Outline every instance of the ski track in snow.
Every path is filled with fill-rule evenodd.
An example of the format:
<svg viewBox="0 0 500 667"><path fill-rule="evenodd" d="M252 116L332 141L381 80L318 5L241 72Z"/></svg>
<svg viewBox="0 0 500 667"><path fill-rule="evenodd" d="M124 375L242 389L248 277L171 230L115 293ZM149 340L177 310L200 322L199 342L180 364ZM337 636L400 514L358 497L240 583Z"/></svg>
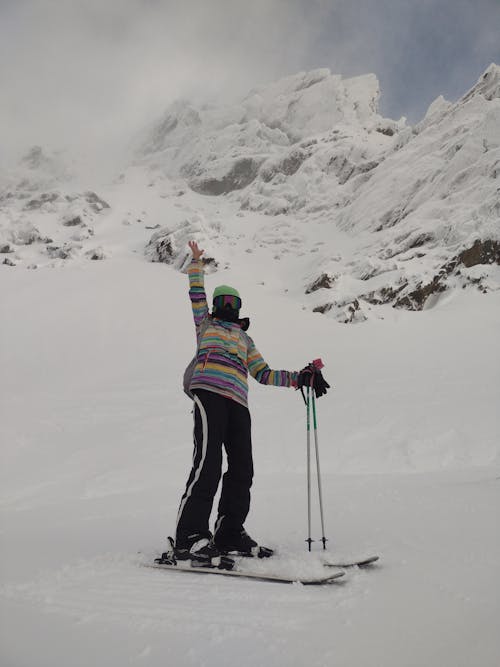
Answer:
<svg viewBox="0 0 500 667"><path fill-rule="evenodd" d="M79 622L120 622L134 628L159 630L171 627L172 621L180 624L189 623L190 631L211 630L226 627L245 632L266 628L272 629L287 628L292 631L299 629L301 624L300 605L313 602L322 608L327 600L322 592L309 593L303 586L290 586L295 589L292 593L278 590L289 586L282 584L263 584L271 587L272 605L263 604L261 582L238 581L241 587L228 580L217 580L216 584L210 575L205 576L152 571L140 567L145 561L103 555L89 561L71 564L54 574L46 575L21 585L4 587L1 592L7 598L24 599L46 611L67 614ZM282 612L276 615L276 605L284 605ZM245 618L238 613L243 603L245 608ZM207 604L211 615L207 618ZM204 605L200 605L200 599L205 600Z"/></svg>

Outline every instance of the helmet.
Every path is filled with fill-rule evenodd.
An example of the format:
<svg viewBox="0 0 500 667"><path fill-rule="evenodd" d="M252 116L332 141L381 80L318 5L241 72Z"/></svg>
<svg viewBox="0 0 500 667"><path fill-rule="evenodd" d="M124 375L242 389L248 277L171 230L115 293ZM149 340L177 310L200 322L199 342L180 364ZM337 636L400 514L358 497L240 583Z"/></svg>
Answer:
<svg viewBox="0 0 500 667"><path fill-rule="evenodd" d="M213 294L213 305L218 310L222 310L228 308L232 309L234 311L239 311L241 307L241 299L238 291L234 288L227 285L221 285L216 287Z"/></svg>
<svg viewBox="0 0 500 667"><path fill-rule="evenodd" d="M238 297L239 299L240 295L239 292L234 288L227 285L220 285L215 288L213 295L213 298L220 296L228 295Z"/></svg>

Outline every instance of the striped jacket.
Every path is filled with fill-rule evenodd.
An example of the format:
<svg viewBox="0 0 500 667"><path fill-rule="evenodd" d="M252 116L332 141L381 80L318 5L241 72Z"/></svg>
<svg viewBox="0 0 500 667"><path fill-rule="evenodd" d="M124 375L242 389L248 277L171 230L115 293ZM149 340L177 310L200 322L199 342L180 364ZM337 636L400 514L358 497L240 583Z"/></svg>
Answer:
<svg viewBox="0 0 500 667"><path fill-rule="evenodd" d="M198 342L197 360L190 386L190 390L202 389L214 392L236 401L246 407L248 403L248 387L247 378L249 373L261 384L286 387L296 386L298 372L271 369L257 350L253 341L241 328L239 324L211 318L203 327L199 326L209 315L204 283L203 263L199 260L192 260L188 270L190 288L189 293L191 301ZM202 329L202 339L198 340Z"/></svg>

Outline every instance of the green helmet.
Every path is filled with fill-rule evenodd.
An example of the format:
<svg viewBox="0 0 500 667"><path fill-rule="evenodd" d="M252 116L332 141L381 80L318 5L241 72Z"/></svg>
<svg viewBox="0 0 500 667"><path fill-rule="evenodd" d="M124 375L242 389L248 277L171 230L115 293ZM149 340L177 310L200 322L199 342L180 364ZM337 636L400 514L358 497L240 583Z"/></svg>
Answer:
<svg viewBox="0 0 500 667"><path fill-rule="evenodd" d="M232 311L239 311L241 307L241 299L237 290L227 285L221 285L216 287L213 294L213 304L215 309L220 312L220 311L228 308Z"/></svg>
<svg viewBox="0 0 500 667"><path fill-rule="evenodd" d="M232 296L240 298L239 292L234 288L227 285L220 285L215 288L213 295L213 300L218 296Z"/></svg>

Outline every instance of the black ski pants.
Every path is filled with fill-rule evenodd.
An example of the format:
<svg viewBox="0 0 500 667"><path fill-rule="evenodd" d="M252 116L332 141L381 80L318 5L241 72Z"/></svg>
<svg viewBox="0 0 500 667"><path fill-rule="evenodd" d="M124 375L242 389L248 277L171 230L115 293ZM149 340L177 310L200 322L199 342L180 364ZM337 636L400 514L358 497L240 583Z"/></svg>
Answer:
<svg viewBox="0 0 500 667"><path fill-rule="evenodd" d="M235 401L206 390L194 390L194 447L193 464L179 508L176 531L176 543L179 547L192 535L198 533L209 535L209 521L215 495L220 481L222 469L222 445L225 449L228 467L223 477L216 530L225 533L239 532L242 528L250 508L250 492L253 476L253 468L251 434L251 420L249 410Z"/></svg>

